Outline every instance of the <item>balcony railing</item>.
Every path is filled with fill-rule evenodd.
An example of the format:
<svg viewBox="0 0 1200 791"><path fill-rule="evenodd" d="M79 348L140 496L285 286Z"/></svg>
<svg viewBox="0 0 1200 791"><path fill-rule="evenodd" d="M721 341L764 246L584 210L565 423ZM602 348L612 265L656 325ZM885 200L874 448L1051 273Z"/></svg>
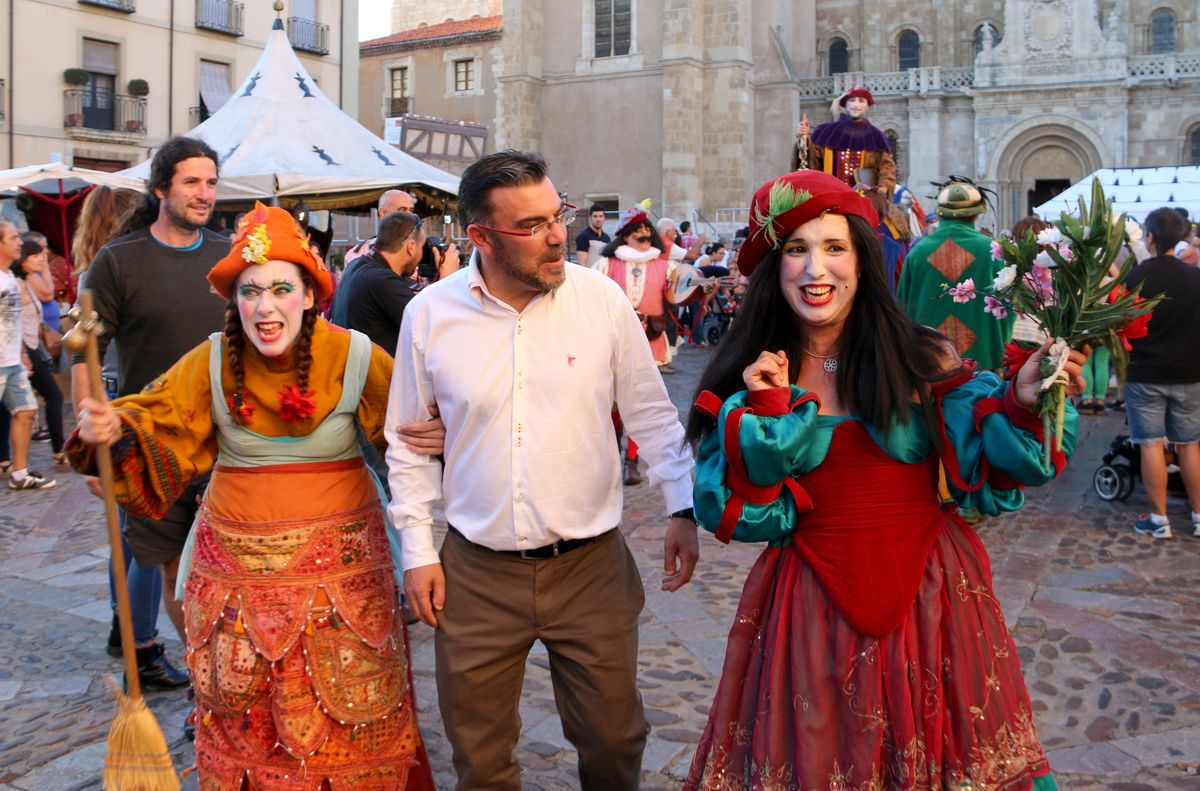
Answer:
<svg viewBox="0 0 1200 791"><path fill-rule="evenodd" d="M412 97L390 97L385 99L385 109L386 117L396 117L414 112L412 111Z"/></svg>
<svg viewBox="0 0 1200 791"><path fill-rule="evenodd" d="M87 89L69 89L64 91L64 126L69 129L89 129L145 135L146 98L117 94L108 91Z"/></svg>
<svg viewBox="0 0 1200 791"><path fill-rule="evenodd" d="M196 0L196 27L237 36L242 36L244 32L244 3L231 0Z"/></svg>
<svg viewBox="0 0 1200 791"><path fill-rule="evenodd" d="M202 105L188 108L189 118L189 129L194 128L208 119L211 116L206 107Z"/></svg>
<svg viewBox="0 0 1200 791"><path fill-rule="evenodd" d="M903 71L869 74L861 72L847 72L831 76L808 79L798 81L802 100L825 99L840 95L855 85L864 85L876 96L921 94L946 91L960 91L971 86L974 79L974 69L947 69L939 67L920 67Z"/></svg>
<svg viewBox="0 0 1200 791"><path fill-rule="evenodd" d="M287 21L287 29L289 41L295 49L322 55L328 54L329 26L309 19L297 17L289 17Z"/></svg>
<svg viewBox="0 0 1200 791"><path fill-rule="evenodd" d="M132 13L136 11L136 4L135 0L78 0L84 4L97 6L128 13Z"/></svg>

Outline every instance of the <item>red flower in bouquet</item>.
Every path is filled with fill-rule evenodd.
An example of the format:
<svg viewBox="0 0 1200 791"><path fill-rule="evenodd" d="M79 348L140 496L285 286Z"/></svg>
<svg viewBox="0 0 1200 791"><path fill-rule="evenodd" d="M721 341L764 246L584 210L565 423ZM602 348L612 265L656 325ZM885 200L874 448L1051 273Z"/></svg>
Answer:
<svg viewBox="0 0 1200 791"><path fill-rule="evenodd" d="M296 423L311 417L315 411L316 406L315 399L315 390L301 391L299 385L292 384L282 388L279 395L280 399L280 418L289 423Z"/></svg>
<svg viewBox="0 0 1200 791"><path fill-rule="evenodd" d="M1035 348L1023 345L1016 341L1010 341L1004 344L1002 363L1006 379L1014 380L1020 369L1034 352Z"/></svg>

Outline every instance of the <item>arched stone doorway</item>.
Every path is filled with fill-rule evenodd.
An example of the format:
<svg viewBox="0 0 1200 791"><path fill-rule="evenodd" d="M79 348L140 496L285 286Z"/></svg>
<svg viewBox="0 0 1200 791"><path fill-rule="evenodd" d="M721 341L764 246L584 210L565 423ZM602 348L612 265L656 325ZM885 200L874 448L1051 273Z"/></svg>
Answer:
<svg viewBox="0 0 1200 791"><path fill-rule="evenodd" d="M999 228L1010 227L1016 220L1029 214L1032 207L1044 202L1103 166L1105 147L1099 136L1087 126L1075 119L1043 117L1020 123L1003 136L996 148L999 154L993 161L990 176L997 192L996 213Z"/></svg>

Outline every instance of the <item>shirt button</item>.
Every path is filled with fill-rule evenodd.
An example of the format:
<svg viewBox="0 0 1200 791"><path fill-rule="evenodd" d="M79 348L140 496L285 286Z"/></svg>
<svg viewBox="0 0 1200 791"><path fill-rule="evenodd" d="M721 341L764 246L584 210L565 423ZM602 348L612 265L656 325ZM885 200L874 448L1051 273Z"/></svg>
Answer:
<svg viewBox="0 0 1200 791"><path fill-rule="evenodd" d="M518 536L518 541L521 542L525 542L527 539L523 536Z"/></svg>

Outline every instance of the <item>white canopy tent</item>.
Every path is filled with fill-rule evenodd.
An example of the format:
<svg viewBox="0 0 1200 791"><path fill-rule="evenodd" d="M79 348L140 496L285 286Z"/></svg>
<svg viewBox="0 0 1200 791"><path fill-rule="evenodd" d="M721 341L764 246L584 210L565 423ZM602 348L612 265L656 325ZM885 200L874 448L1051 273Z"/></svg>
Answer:
<svg viewBox="0 0 1200 791"><path fill-rule="evenodd" d="M1113 211L1126 214L1141 223L1149 212L1159 207L1185 207L1193 221L1200 217L1200 166L1166 166L1168 167L1101 169L1088 176L1051 200L1035 208L1035 213L1047 220L1056 220L1064 212L1077 213L1079 196L1090 202L1092 180L1098 177L1106 195L1113 200Z"/></svg>
<svg viewBox="0 0 1200 791"><path fill-rule="evenodd" d="M90 185L98 185L142 191L144 187L144 179L123 175L87 169L69 167L61 162L51 162L0 171L0 195L16 195L20 188L48 195L69 193Z"/></svg>
<svg viewBox="0 0 1200 791"><path fill-rule="evenodd" d="M218 201L280 200L287 204L303 199L310 209L337 209L373 201L384 189L413 185L433 199L435 190L448 197L458 194L458 177L406 154L368 131L326 97L296 57L280 21L276 20L262 55L248 77L212 116L187 134L204 141L218 153L220 168ZM121 173L145 179L149 176L149 161Z"/></svg>

